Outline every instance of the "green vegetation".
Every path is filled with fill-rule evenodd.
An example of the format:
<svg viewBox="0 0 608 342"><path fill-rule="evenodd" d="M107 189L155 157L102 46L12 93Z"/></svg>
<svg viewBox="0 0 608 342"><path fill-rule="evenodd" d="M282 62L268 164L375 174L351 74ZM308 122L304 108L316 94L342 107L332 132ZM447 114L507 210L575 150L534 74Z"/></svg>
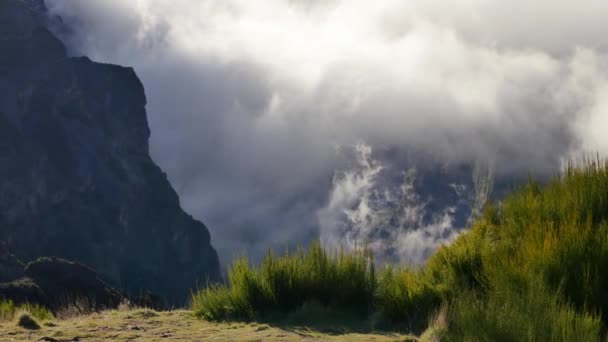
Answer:
<svg viewBox="0 0 608 342"><path fill-rule="evenodd" d="M9 322L14 321L16 325L22 328L30 330L36 330L40 329L39 321L48 321L54 318L53 314L47 309L41 306L28 304L16 305L11 300L2 300L0 303L0 323Z"/></svg>
<svg viewBox="0 0 608 342"><path fill-rule="evenodd" d="M350 254L343 253L329 254L316 242L305 253L301 248L294 254L287 253L284 257L278 257L269 252L264 259L260 268L252 268L245 257L236 261L229 271L230 287L220 285L207 288L194 295L192 299L195 313L204 319L252 319L295 310L310 302L315 302L328 307L333 307L365 315L369 310L377 282L374 265L371 261L371 255L366 251L360 251Z"/></svg>
<svg viewBox="0 0 608 342"><path fill-rule="evenodd" d="M42 306L29 304L15 305L13 301L9 300L2 300L0 303L0 322L6 322L14 320L18 314L23 313L28 313L34 318L43 321L50 320L54 318L53 314L49 310Z"/></svg>
<svg viewBox="0 0 608 342"><path fill-rule="evenodd" d="M489 205L471 229L448 246L441 247L422 269L386 266L376 277L371 254L364 250L351 254L326 252L316 243L306 252L300 251L279 258L269 253L259 268L252 267L245 258L239 259L230 270L228 284L211 287L193 295L192 306L196 315L208 319L264 319L276 312L292 312L309 302L317 302L330 309L356 311L368 318L417 332L443 308L445 328L429 324L434 336L441 335L441 341L592 341L601 339L608 324L608 215L608 164L595 161L576 167L571 166L563 174L544 186L531 182L498 204Z"/></svg>

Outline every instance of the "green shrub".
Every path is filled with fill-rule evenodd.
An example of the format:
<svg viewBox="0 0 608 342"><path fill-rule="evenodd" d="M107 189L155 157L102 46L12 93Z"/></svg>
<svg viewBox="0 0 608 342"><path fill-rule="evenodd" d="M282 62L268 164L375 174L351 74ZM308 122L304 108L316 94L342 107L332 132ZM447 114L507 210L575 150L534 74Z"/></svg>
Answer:
<svg viewBox="0 0 608 342"><path fill-rule="evenodd" d="M608 268L608 165L594 162L578 168L569 167L564 174L544 187L531 182L496 206L490 206L482 218L477 221L470 231L460 237L452 245L441 248L430 260L425 271L445 300L451 303L449 331L454 340L479 340L516 341L557 340L561 341L598 340L602 325L598 317L608 317L608 273L602 271Z"/></svg>
<svg viewBox="0 0 608 342"><path fill-rule="evenodd" d="M541 281L549 290L561 293L565 301L578 309L608 317L608 293L603 289L608 288L608 273L602 271L608 269L608 166L594 162L580 168L569 167L565 174L543 188L537 184L531 183L505 200L498 210L487 214L475 225L470 233L465 234L452 245L443 249L434 256L429 264L429 270L437 272L439 260L466 260L473 272L457 263L442 262L445 268L461 277L472 277L477 284L486 284L481 288L490 288L501 282L509 282L517 286ZM447 282L452 289L462 290L464 286ZM445 258L446 253L453 259Z"/></svg>
<svg viewBox="0 0 608 342"><path fill-rule="evenodd" d="M238 259L229 270L229 285L212 286L193 295L192 300L193 311L199 316L208 319L252 319L279 312L287 312L295 310L309 302L316 302L323 306L344 309L364 314L371 309L376 283L375 271L371 254L366 249L349 254L342 251L335 253L326 252L319 243L314 243L305 251L300 249L295 253L279 257L270 252L265 257L259 269L251 266L246 258Z"/></svg>
<svg viewBox="0 0 608 342"><path fill-rule="evenodd" d="M428 325L428 320L438 310L441 305L441 299L440 294L435 287L431 285L420 271L414 271L406 268L402 269L398 269L388 266L380 273L377 289L375 296L374 308L378 311L382 318L390 323L402 326L416 332L422 331Z"/></svg>
<svg viewBox="0 0 608 342"><path fill-rule="evenodd" d="M445 341L542 341L599 341L602 326L599 318L589 314L581 313L564 303L560 296L556 295L538 283L537 285L524 289L516 289L505 287L498 288L482 296L472 291L463 294L453 301L450 309L449 328L444 336Z"/></svg>
<svg viewBox="0 0 608 342"><path fill-rule="evenodd" d="M241 289L231 288L221 285L214 285L199 291L193 294L191 299L192 303L192 309L195 315L201 318L211 320L249 320L254 318L254 311L247 298L243 294Z"/></svg>
<svg viewBox="0 0 608 342"><path fill-rule="evenodd" d="M484 263L486 261L483 255L487 255L490 249L492 238L489 236L486 222L482 220L473 229L454 241L451 245L441 247L429 260L424 270L424 274L435 287L445 300L449 300L465 290L476 290L483 291L487 286L488 281Z"/></svg>

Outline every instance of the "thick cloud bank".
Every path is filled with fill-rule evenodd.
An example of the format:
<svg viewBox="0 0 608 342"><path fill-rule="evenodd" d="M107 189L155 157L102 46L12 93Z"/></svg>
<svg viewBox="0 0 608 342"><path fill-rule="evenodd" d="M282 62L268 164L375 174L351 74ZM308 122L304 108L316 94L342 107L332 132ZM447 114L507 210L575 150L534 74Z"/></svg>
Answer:
<svg viewBox="0 0 608 342"><path fill-rule="evenodd" d="M408 1L329 0L138 0L46 0L48 7L73 29L63 33L74 54L85 54L96 60L134 66L146 86L152 137L152 153L179 192L187 210L210 225L215 243L225 259L246 249L255 255L267 247L308 240L320 234L326 241L345 242L362 236L337 232L345 216L357 232L366 232L371 226L386 225L383 206L397 196L407 202L399 224L421 228L404 235L386 237L399 259L418 260L428 253L427 249L452 238L453 215L449 206L434 213L433 218L422 223L417 217L426 207L408 187L407 177L391 190L381 172L401 154L387 153L375 156L375 151L410 150L447 165L491 163L499 174L554 172L562 160L583 151L608 152L608 44L605 20L608 16L608 2L601 0L563 1L419 0ZM381 182L385 197L372 197Z"/></svg>

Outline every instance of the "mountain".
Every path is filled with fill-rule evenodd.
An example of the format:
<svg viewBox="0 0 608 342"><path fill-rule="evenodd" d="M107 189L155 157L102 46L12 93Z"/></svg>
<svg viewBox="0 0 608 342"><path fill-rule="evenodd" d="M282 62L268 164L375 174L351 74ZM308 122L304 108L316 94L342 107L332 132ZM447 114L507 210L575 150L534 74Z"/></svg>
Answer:
<svg viewBox="0 0 608 342"><path fill-rule="evenodd" d="M104 280L133 294L147 290L166 296L171 303L183 303L192 287L219 277L219 263L206 226L195 220L181 209L179 199L164 173L150 157L148 141L150 134L146 113L146 98L143 86L133 69L120 66L96 63L85 57L69 57L63 43L48 29L50 20L42 0L0 0L0 238L19 259L27 262L42 256L54 256L78 261L95 269Z"/></svg>

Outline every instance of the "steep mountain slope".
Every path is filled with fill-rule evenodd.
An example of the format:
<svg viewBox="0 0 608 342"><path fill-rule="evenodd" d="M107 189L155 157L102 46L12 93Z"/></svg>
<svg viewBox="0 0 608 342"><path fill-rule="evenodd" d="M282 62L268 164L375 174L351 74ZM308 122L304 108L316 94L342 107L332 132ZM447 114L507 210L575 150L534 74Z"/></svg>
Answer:
<svg viewBox="0 0 608 342"><path fill-rule="evenodd" d="M76 58L68 57L64 45L46 28L47 20L43 1L1 0L0 8L0 237L20 260L28 261L41 256L52 255L79 261L96 269L107 281L132 293L148 290L162 294L174 302L182 302L192 287L218 276L219 270L217 254L211 245L208 229L181 209L178 197L162 171L150 158L148 142L150 133L145 112L146 99L143 87L133 69L96 63L85 57Z"/></svg>

